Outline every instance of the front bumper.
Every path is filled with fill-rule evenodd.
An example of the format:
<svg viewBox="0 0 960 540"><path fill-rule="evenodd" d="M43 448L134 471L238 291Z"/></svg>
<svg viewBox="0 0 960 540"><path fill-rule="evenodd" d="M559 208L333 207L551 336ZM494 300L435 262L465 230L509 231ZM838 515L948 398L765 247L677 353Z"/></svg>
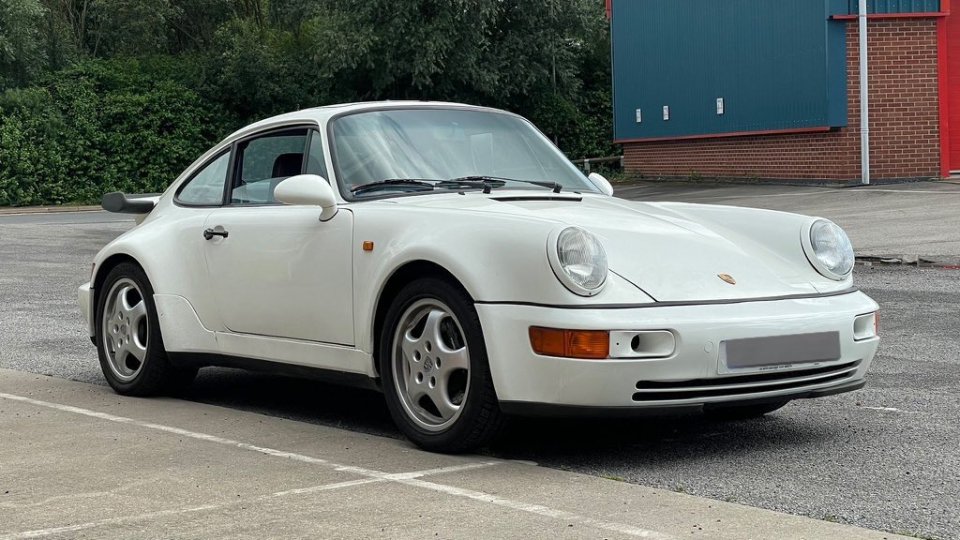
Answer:
<svg viewBox="0 0 960 540"><path fill-rule="evenodd" d="M93 290L90 283L86 283L78 288L78 304L87 326L89 337L93 338L95 334L94 313L93 298L94 300Z"/></svg>
<svg viewBox="0 0 960 540"><path fill-rule="evenodd" d="M854 340L854 317L878 310L877 304L860 291L837 296L784 300L684 306L589 309L570 309L509 304L480 304L476 306L483 327L492 377L502 408L508 412L542 414L639 413L652 411L694 409L724 405L814 397L862 388L864 377L877 350L879 339ZM676 337L676 350L670 357L653 359L580 360L536 355L531 348L528 332L530 326L591 330L670 330ZM727 340L815 333L838 332L840 340L840 357L835 360L779 366L768 366L732 372L720 364L720 344Z"/></svg>

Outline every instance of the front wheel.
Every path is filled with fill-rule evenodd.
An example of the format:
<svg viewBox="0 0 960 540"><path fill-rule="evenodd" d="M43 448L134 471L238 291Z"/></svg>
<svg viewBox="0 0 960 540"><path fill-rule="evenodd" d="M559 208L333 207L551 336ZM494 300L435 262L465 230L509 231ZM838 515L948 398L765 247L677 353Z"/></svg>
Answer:
<svg viewBox="0 0 960 540"><path fill-rule="evenodd" d="M503 416L499 408L489 369L481 326L472 301L466 293L444 281L428 278L413 282L402 289L389 308L382 331L378 353L384 392L391 415L400 429L411 441L427 450L452 453L468 451L484 445L494 438L503 425Z"/></svg>
<svg viewBox="0 0 960 540"><path fill-rule="evenodd" d="M115 391L125 395L144 396L179 390L191 382L197 373L196 369L174 367L168 360L163 344L156 310L153 300L153 291L146 275L140 267L130 263L121 263L111 270L102 284L103 293L98 295L96 307L96 342L101 367L106 380Z"/></svg>

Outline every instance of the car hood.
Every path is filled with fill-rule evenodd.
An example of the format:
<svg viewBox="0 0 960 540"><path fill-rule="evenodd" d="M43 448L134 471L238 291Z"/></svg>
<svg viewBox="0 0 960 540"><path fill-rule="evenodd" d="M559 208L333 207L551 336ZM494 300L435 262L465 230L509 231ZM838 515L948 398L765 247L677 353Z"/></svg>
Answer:
<svg viewBox="0 0 960 540"><path fill-rule="evenodd" d="M631 282L657 301L701 301L758 298L817 293L817 288L809 281L810 268L800 268L790 259L752 237L656 203L632 202L610 197L540 194L525 192L498 192L485 196L475 192L459 196L440 195L394 199L401 204L445 208L458 211L506 214L583 228L598 236L608 256L610 270ZM796 250L801 250L798 229Z"/></svg>

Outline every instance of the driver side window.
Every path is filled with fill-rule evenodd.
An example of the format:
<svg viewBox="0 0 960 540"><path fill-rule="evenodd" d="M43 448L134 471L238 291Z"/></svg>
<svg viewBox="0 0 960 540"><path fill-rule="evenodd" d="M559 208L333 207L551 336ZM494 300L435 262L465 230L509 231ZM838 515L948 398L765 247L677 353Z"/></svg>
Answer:
<svg viewBox="0 0 960 540"><path fill-rule="evenodd" d="M304 168L304 154L306 148L308 129L302 128L271 133L237 144L238 154L232 186L230 204L274 204L274 190L281 181L289 177L301 174Z"/></svg>

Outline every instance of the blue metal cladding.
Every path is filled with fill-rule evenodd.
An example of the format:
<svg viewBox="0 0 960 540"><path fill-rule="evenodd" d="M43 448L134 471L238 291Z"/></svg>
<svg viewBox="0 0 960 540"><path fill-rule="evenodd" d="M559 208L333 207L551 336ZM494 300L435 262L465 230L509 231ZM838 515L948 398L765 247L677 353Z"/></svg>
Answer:
<svg viewBox="0 0 960 540"><path fill-rule="evenodd" d="M867 7L868 13L875 14L910 13L931 13L940 11L940 0L868 0ZM847 0L847 10L846 14L858 14L858 0Z"/></svg>
<svg viewBox="0 0 960 540"><path fill-rule="evenodd" d="M712 134L846 126L846 93L845 22L831 21L829 16L845 9L845 0L807 0L786 2L777 0L614 0L612 22L615 139L665 138ZM717 98L723 98L723 114L717 114ZM663 107L669 107L669 120L664 120ZM639 108L641 122L636 122Z"/></svg>

